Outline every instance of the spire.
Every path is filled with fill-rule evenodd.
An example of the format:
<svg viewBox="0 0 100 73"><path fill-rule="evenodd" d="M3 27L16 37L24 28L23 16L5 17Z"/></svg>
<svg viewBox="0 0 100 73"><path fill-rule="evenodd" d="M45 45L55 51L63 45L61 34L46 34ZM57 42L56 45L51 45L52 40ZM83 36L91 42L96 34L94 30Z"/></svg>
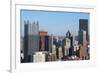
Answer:
<svg viewBox="0 0 100 73"><path fill-rule="evenodd" d="M71 34L69 30L68 30L66 34L66 37L69 37L67 38L71 37Z"/></svg>

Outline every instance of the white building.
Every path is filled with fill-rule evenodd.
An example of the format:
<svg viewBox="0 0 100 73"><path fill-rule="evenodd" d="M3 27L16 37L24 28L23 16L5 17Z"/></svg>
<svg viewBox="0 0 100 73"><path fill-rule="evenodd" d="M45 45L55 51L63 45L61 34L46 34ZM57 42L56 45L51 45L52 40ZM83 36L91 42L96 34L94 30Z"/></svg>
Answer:
<svg viewBox="0 0 100 73"><path fill-rule="evenodd" d="M83 45L81 46L86 46L87 44L87 35L86 37L87 33L85 30L81 30L79 33L79 44Z"/></svg>
<svg viewBox="0 0 100 73"><path fill-rule="evenodd" d="M52 53L55 54L56 54L56 46L54 45L52 45Z"/></svg>
<svg viewBox="0 0 100 73"><path fill-rule="evenodd" d="M60 60L61 60L61 59L63 56L62 47L59 47L58 50L58 56Z"/></svg>
<svg viewBox="0 0 100 73"><path fill-rule="evenodd" d="M45 54L46 53L40 52L35 52L35 55L33 55L33 62L45 62L46 59Z"/></svg>
<svg viewBox="0 0 100 73"><path fill-rule="evenodd" d="M79 50L78 40L77 42L75 39L74 46L74 51Z"/></svg>
<svg viewBox="0 0 100 73"><path fill-rule="evenodd" d="M86 37L86 31L83 30L83 46L86 46L87 42Z"/></svg>
<svg viewBox="0 0 100 73"><path fill-rule="evenodd" d="M56 60L57 59L56 50L56 45L52 45L52 50L53 60Z"/></svg>
<svg viewBox="0 0 100 73"><path fill-rule="evenodd" d="M68 38L66 38L64 44L65 44L64 47L64 54L65 56L69 54L69 49L71 46L71 40Z"/></svg>

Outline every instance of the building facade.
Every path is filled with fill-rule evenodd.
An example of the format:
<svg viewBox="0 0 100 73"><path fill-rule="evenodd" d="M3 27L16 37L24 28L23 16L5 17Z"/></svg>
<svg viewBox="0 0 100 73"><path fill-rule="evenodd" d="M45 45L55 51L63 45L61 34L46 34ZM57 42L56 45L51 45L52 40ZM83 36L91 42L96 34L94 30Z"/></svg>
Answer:
<svg viewBox="0 0 100 73"><path fill-rule="evenodd" d="M46 60L46 54L42 52L35 52L35 54L33 56L33 62L45 62Z"/></svg>
<svg viewBox="0 0 100 73"><path fill-rule="evenodd" d="M39 34L40 38L39 43L40 44L39 49L41 51L45 51L46 45L46 43L45 43L47 39L46 36L47 36L47 32L43 31L40 31Z"/></svg>
<svg viewBox="0 0 100 73"><path fill-rule="evenodd" d="M80 19L79 22L79 44L84 45L83 42L83 32L85 34L84 30L85 32L86 30L86 41L89 42L89 33L88 28L89 30L88 25L88 20L86 19Z"/></svg>
<svg viewBox="0 0 100 73"><path fill-rule="evenodd" d="M39 51L39 26L38 21L36 24L35 22L31 24L28 20L27 22L24 23L24 50L25 62L31 62L34 60L32 58L34 57L32 57L35 52L38 51Z"/></svg>
<svg viewBox="0 0 100 73"><path fill-rule="evenodd" d="M64 43L63 48L63 55L65 56L69 55L69 49L71 46L71 40L69 38L65 38L63 41L63 45Z"/></svg>

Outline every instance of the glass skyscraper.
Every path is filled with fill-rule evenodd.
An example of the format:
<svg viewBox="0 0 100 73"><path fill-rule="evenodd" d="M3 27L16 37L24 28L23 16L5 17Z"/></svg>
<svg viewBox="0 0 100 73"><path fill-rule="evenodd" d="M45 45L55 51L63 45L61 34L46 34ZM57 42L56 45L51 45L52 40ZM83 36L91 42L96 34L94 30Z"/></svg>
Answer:
<svg viewBox="0 0 100 73"><path fill-rule="evenodd" d="M25 62L32 62L33 60L33 54L37 51L39 51L39 25L37 21L37 23L33 22L32 25L28 20L26 23L25 21L24 30L24 50Z"/></svg>

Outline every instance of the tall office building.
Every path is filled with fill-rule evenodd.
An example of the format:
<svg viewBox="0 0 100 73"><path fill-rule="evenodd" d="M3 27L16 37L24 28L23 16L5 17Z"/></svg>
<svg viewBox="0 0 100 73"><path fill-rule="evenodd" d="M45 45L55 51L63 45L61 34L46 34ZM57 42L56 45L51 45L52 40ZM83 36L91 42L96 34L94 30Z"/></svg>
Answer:
<svg viewBox="0 0 100 73"><path fill-rule="evenodd" d="M88 45L87 44L86 35L86 31L82 30L80 32L79 39L79 43L84 46Z"/></svg>
<svg viewBox="0 0 100 73"><path fill-rule="evenodd" d="M75 40L73 47L74 47L74 51L77 50L79 50L79 45L77 40Z"/></svg>
<svg viewBox="0 0 100 73"><path fill-rule="evenodd" d="M50 36L45 36L45 51L49 51L48 52L50 51L49 45L50 47L50 42L49 44L50 38L49 40Z"/></svg>
<svg viewBox="0 0 100 73"><path fill-rule="evenodd" d="M80 19L79 22L79 44L84 45L83 42L83 37L82 39L83 31L86 31L86 41L89 42L89 38L88 27L88 19ZM84 33L85 35L85 32Z"/></svg>
<svg viewBox="0 0 100 73"><path fill-rule="evenodd" d="M76 56L79 57L79 45L77 40L75 40L74 43L73 48L74 46L74 51Z"/></svg>
<svg viewBox="0 0 100 73"><path fill-rule="evenodd" d="M88 54L87 50L88 50L86 37L86 31L83 30L81 33L82 33L81 38L82 41L81 41L83 45L81 46L80 51L80 58L82 59L86 59L87 57L87 52Z"/></svg>
<svg viewBox="0 0 100 73"><path fill-rule="evenodd" d="M45 43L47 39L46 35L47 37L47 32L45 31L40 31L39 33L40 39L39 44L40 42L39 50L41 51L45 51L46 45L46 43Z"/></svg>
<svg viewBox="0 0 100 73"><path fill-rule="evenodd" d="M61 60L63 56L62 48L61 45L58 49L58 59Z"/></svg>
<svg viewBox="0 0 100 73"><path fill-rule="evenodd" d="M69 30L68 30L66 34L66 36L63 40L63 56L68 56L69 54L69 49L72 45L73 47L73 38Z"/></svg>
<svg viewBox="0 0 100 73"><path fill-rule="evenodd" d="M86 59L87 55L87 49L88 47L87 46L89 42L89 30L88 23L88 19L80 19L79 22L79 43L81 46L80 51L79 55L80 53L80 58L82 59Z"/></svg>
<svg viewBox="0 0 100 73"><path fill-rule="evenodd" d="M51 34L49 37L49 52L52 52L52 47L54 43L53 44L54 38L53 34L52 36Z"/></svg>
<svg viewBox="0 0 100 73"><path fill-rule="evenodd" d="M52 45L52 52L53 60L56 61L57 57L56 49L56 45Z"/></svg>
<svg viewBox="0 0 100 73"><path fill-rule="evenodd" d="M87 44L86 35L86 31L83 30L83 46L86 46Z"/></svg>
<svg viewBox="0 0 100 73"><path fill-rule="evenodd" d="M39 23L37 22L36 24L35 22L31 24L28 20L27 22L24 23L24 50L25 62L32 62L33 61L33 57L32 57L35 52L38 51L39 51Z"/></svg>
<svg viewBox="0 0 100 73"><path fill-rule="evenodd" d="M73 37L70 32L69 29L66 34L66 38L69 38L71 42L70 46L73 46Z"/></svg>
<svg viewBox="0 0 100 73"><path fill-rule="evenodd" d="M71 40L69 38L65 38L63 41L63 56L65 56L69 55L69 49L71 46Z"/></svg>

